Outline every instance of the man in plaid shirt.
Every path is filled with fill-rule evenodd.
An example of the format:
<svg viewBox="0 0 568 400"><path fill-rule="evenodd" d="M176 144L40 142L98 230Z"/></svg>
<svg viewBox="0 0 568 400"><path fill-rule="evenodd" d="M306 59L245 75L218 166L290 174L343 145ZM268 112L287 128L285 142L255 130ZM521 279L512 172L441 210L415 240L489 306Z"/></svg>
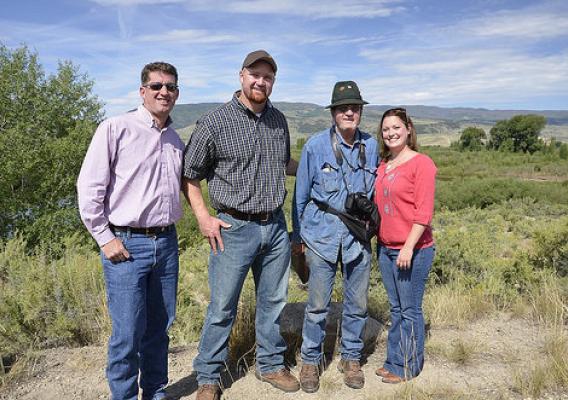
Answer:
<svg viewBox="0 0 568 400"><path fill-rule="evenodd" d="M286 302L289 273L290 247L285 219L282 207L286 193L285 186L285 173L294 174L297 163L290 158L290 143L288 126L284 115L272 105L269 99L275 79L277 64L264 49L249 53L243 63L240 75L241 89L234 94L231 101L205 115L199 120L185 149L183 191L198 221L201 232L211 246L209 269L210 302L199 345L199 353L194 362L199 388L197 394L197 400L216 399L220 397L219 378L227 357L229 336L237 311L238 300L248 270L252 268L256 289L256 363L256 377L286 392L299 391L299 383L284 365L285 343L279 332L279 317ZM216 216L210 215L203 197L200 182L203 178L207 180L211 205L217 212Z"/></svg>

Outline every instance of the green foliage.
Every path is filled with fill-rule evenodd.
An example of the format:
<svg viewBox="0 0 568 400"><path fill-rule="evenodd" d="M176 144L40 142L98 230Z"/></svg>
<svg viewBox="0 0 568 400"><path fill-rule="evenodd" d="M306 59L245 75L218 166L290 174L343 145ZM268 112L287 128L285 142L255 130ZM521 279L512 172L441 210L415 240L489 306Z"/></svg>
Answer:
<svg viewBox="0 0 568 400"><path fill-rule="evenodd" d="M489 148L505 151L533 153L541 148L542 143L539 139L540 133L546 124L546 118L539 115L517 115L508 120L498 121L490 131L490 140L488 144Z"/></svg>
<svg viewBox="0 0 568 400"><path fill-rule="evenodd" d="M530 259L534 266L541 269L548 268L554 270L560 276L564 277L568 276L568 217L564 217L559 219L548 225L541 230L535 233L533 249Z"/></svg>
<svg viewBox="0 0 568 400"><path fill-rule="evenodd" d="M530 153L516 153L489 151L475 152L461 152L454 149L448 149L431 147L422 149L435 161L438 168L436 194L436 210L446 209L457 210L468 207L484 208L492 204L497 204L508 199L531 198L541 204L568 204L568 162L553 154L547 154L540 152Z"/></svg>
<svg viewBox="0 0 568 400"><path fill-rule="evenodd" d="M54 258L49 252L39 248L34 254L26 255L26 243L20 236L8 241L0 253L0 355L15 354L31 347L42 348L65 344L83 345L99 341L100 334L106 330L103 315L105 304L101 269L98 257L94 256L90 247L81 246L75 236L65 240L66 252L59 258Z"/></svg>
<svg viewBox="0 0 568 400"><path fill-rule="evenodd" d="M460 136L458 143L460 150L470 150L474 151L481 150L484 146L483 142L486 138L486 133L482 128L474 127L468 127L463 130Z"/></svg>
<svg viewBox="0 0 568 400"><path fill-rule="evenodd" d="M436 245L436 255L425 299L426 317L434 324L454 324L460 321L469 321L494 310L509 309L521 298L526 303L535 302L534 310L552 315L565 308L568 278L557 278L567 269L568 199L568 162L553 154L535 153L463 152L439 148L425 148L438 166L437 208L433 223ZM26 349L60 345L78 345L101 342L110 332L99 256L77 236L62 241L59 251L54 252L46 245L36 247L35 251L29 253L25 240L17 236L5 242L0 251L0 354L19 354ZM199 232L195 219L186 206L183 219L177 225L181 249L177 317L170 333L173 346L198 341L209 299L207 276L209 247ZM254 309L254 286L249 275L239 307L239 323L233 333L233 350L238 353L249 348ZM374 258L369 295L369 315L384 321L388 318L388 302ZM298 282L297 277L291 276L288 301L305 301L308 293ZM47 231L63 215L53 212L34 228L40 232ZM551 302L550 291L541 291L549 279L559 285L557 300ZM342 301L342 275L337 274L332 301ZM284 209L289 217L294 180L289 178L286 183L288 194ZM543 175L551 179L547 182L538 182L531 179ZM299 159L300 150L292 147L293 158Z"/></svg>
<svg viewBox="0 0 568 400"><path fill-rule="evenodd" d="M472 289L482 288L485 297L498 305L507 304L520 293L527 293L541 278L538 272L539 267L528 254L535 253L526 243L533 243L533 238L538 237L543 229L552 226L564 226L566 219L558 217L568 213L568 206L556 205L540 205L529 199L514 200L492 205L484 209L468 208L457 211L438 211L434 224L436 240L436 255L432 269L433 283L445 285L460 282L461 286ZM561 238L564 231L552 230ZM542 249L540 242L535 241L536 249Z"/></svg>
<svg viewBox="0 0 568 400"><path fill-rule="evenodd" d="M461 181L439 181L436 190L436 202L437 210L444 207L453 210L457 210L468 207L473 207L484 208L490 205L499 203L506 200L518 198L531 198L540 202L564 204L568 204L568 184L557 182L541 182L519 181L502 178L466 178Z"/></svg>
<svg viewBox="0 0 568 400"><path fill-rule="evenodd" d="M78 228L82 231L76 209L75 181L84 155L97 124L102 117L101 104L92 93L92 82L69 62L61 62L56 73L46 77L36 55L25 47L11 50L0 44L0 157L3 161L3 175L0 181L0 238L12 237L17 230L24 234L29 245L34 245L43 240L57 241Z"/></svg>
<svg viewBox="0 0 568 400"><path fill-rule="evenodd" d="M564 160L568 159L568 144L564 143L562 143L559 148L559 157Z"/></svg>

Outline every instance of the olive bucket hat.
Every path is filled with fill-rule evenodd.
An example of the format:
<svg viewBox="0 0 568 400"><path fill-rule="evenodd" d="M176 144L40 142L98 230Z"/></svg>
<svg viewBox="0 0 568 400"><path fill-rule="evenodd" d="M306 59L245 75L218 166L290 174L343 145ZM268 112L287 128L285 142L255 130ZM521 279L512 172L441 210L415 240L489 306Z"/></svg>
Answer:
<svg viewBox="0 0 568 400"><path fill-rule="evenodd" d="M324 108L333 108L337 106L344 105L364 105L369 103L363 100L360 93L359 89L357 85L354 81L340 81L335 84L332 95L331 104Z"/></svg>

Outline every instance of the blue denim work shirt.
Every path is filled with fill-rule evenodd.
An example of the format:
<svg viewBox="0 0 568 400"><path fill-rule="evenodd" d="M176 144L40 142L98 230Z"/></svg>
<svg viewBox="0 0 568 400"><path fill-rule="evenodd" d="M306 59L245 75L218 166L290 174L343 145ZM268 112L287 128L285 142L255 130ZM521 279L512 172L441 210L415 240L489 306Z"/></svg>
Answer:
<svg viewBox="0 0 568 400"><path fill-rule="evenodd" d="M370 199L374 193L375 175L378 163L378 142L367 133L357 130L353 146L348 145L339 134L335 133L335 125L332 129L338 140L338 147L343 153L343 163L339 165L332 148L329 129L313 135L304 146L296 176L296 185L292 208L293 233L292 240L297 243L305 243L308 247L322 258L330 262L337 262L340 249L343 263L351 262L358 257L365 246L360 243L337 216L320 210L312 199L325 203L339 211L345 211L345 203L348 193L365 192ZM359 153L361 142L365 145L366 162L364 169L361 164Z"/></svg>

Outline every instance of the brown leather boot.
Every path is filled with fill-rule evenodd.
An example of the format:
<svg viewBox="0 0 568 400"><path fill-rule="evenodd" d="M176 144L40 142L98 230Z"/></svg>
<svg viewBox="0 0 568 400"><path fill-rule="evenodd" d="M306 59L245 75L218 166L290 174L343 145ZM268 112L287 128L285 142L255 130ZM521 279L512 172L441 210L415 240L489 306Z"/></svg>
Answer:
<svg viewBox="0 0 568 400"><path fill-rule="evenodd" d="M213 384L204 384L199 386L197 391L196 400L219 400L221 391L219 385Z"/></svg>
<svg viewBox="0 0 568 400"><path fill-rule="evenodd" d="M319 388L319 369L317 365L303 364L301 369L300 376L300 386L303 391L308 393L312 393L316 392Z"/></svg>
<svg viewBox="0 0 568 400"><path fill-rule="evenodd" d="M382 382L392 384L396 384L401 383L406 381L408 380L404 378L389 372L384 376L383 377Z"/></svg>
<svg viewBox="0 0 568 400"><path fill-rule="evenodd" d="M355 389L359 389L363 388L365 381L364 373L361 369L359 361L351 360L342 360L338 364L338 371L344 374L344 383L349 387Z"/></svg>
<svg viewBox="0 0 568 400"><path fill-rule="evenodd" d="M287 368L282 368L281 370L271 373L263 374L261 375L259 371L255 371L255 377L261 381L269 383L273 386L285 392L295 392L300 389L300 385L298 381L290 372Z"/></svg>

